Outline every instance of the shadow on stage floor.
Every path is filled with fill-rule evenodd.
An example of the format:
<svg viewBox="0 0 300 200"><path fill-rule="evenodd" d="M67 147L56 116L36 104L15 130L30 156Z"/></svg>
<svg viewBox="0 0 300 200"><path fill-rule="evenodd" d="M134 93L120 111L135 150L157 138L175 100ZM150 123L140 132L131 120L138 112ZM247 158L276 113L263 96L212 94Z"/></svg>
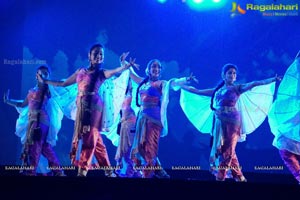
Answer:
<svg viewBox="0 0 300 200"><path fill-rule="evenodd" d="M102 171L90 171L87 177L76 177L76 170L71 170L66 171L67 177L54 177L38 176L34 177L24 176L20 176L17 171L10 171L2 168L1 173L1 194L9 195L9 199L14 198L26 197L26 199L63 199L86 199L90 198L103 199L154 199L183 199L207 199L217 199L224 198L239 199L244 198L248 199L252 198L259 199L278 199L276 198L286 199L294 195L300 195L300 187L290 174L243 173L248 178L248 183L239 183L229 179L224 182L219 182L215 181L213 176L207 171L195 170L193 171L167 170L171 177L170 179L157 179L111 178L104 177Z"/></svg>

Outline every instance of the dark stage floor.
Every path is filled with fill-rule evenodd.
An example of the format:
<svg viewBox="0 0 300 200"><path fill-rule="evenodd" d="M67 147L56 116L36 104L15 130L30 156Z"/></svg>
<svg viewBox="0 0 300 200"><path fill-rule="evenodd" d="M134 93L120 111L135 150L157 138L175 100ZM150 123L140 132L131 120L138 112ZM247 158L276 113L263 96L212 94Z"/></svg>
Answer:
<svg viewBox="0 0 300 200"><path fill-rule="evenodd" d="M40 176L34 177L20 176L17 171L11 171L5 170L2 166L1 175L1 194L7 195L11 198L42 199L52 199L56 198L63 199L87 199L91 198L102 199L172 199L192 199L215 199L224 198L239 199L244 198L248 199L252 198L259 199L287 199L295 195L299 197L300 193L300 185L295 181L291 175L287 174L243 173L249 181L246 183L237 183L230 179L223 182L216 182L213 177L209 172L200 170L188 171L183 171L167 170L171 177L170 179L148 179L110 178L104 177L102 171L90 171L87 177L76 177L76 171L72 170L66 171L67 177L50 177Z"/></svg>

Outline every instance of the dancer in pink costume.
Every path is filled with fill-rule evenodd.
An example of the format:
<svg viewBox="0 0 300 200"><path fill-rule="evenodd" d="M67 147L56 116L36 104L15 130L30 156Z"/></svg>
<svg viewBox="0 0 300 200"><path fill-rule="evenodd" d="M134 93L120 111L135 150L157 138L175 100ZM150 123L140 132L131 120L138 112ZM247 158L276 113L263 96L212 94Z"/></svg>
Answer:
<svg viewBox="0 0 300 200"><path fill-rule="evenodd" d="M100 167L104 169L106 177L116 177L116 175L111 167L110 160L109 160L105 144L104 144L100 133L103 129L108 128L113 123L113 119L107 115L112 115L113 110L105 110L110 109L109 102L99 94L99 89L106 79L124 71L135 64L135 60L131 60L125 64L124 61L128 54L126 53L122 55L123 63L120 67L110 70L101 69L101 66L104 60L104 47L100 44L95 44L90 48L89 57L90 65L86 68L80 68L73 74L64 81L55 81L41 78L41 81L56 86L66 87L76 83L78 88L77 94L76 105L77 109L76 114L74 135L72 141L72 146L70 155L72 163L78 167L78 176L86 176L89 169L92 169L92 160L94 155ZM83 144L81 146L80 156L79 160L76 159L76 155L79 148L79 144ZM113 91L107 90L103 92L107 95Z"/></svg>
<svg viewBox="0 0 300 200"><path fill-rule="evenodd" d="M48 85L38 81L36 86L30 89L25 100L14 100L9 98L9 92L4 95L4 102L12 106L16 107L20 114L18 120L17 119L16 133L21 139L23 147L21 158L25 169L21 171L25 175L35 176L36 175L41 156L44 156L48 162L47 168L52 171L54 176L65 176L57 156L53 148L56 144L57 134L60 129L63 114L56 103L52 100L50 91ZM47 66L38 67L36 75L41 76L45 78L49 78L49 70Z"/></svg>
<svg viewBox="0 0 300 200"><path fill-rule="evenodd" d="M273 99L275 84L271 83L281 79L276 75L275 77L259 81L255 81L244 84L235 84L237 73L237 67L233 64L225 64L222 70L222 82L216 88L200 90L189 86L183 86L183 90L181 94L181 105L186 115L199 131L203 133L208 133L212 132L213 140L209 162L210 160L211 169L216 176L216 180L221 181L225 180L227 172L230 171L232 176L236 181L241 182L247 181L242 172L235 150L238 141L244 141L246 135L252 132L264 121L271 106ZM192 112L198 113L192 116ZM201 97L203 96L210 96L208 97Z"/></svg>

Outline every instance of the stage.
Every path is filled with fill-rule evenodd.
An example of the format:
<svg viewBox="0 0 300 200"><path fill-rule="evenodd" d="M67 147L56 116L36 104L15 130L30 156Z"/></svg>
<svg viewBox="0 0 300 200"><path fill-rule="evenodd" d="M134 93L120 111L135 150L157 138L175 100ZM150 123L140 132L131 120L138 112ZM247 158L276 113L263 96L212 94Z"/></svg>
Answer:
<svg viewBox="0 0 300 200"><path fill-rule="evenodd" d="M188 199L194 198L199 199L206 197L210 199L228 198L239 199L243 198L268 199L275 199L277 198L286 199L291 196L300 194L300 185L295 181L291 175L287 174L249 173L244 173L248 181L247 183L235 182L231 179L227 179L223 182L217 182L209 172L200 170L184 171L167 170L171 177L170 179L148 179L126 178L108 178L103 176L103 171L90 171L87 177L76 177L76 170L70 170L66 171L66 177L56 177L38 176L34 177L24 176L20 176L17 171L13 171L1 170L1 194L5 194L11 198L42 199L52 199L56 198L75 199L81 198L114 199L119 199L123 198L128 199L168 199L172 198L179 199L183 198Z"/></svg>

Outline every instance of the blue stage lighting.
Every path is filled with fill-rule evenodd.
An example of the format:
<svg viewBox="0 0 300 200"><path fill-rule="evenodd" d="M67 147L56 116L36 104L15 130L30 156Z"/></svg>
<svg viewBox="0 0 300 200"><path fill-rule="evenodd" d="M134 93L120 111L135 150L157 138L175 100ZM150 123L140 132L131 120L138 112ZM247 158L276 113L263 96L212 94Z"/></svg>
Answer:
<svg viewBox="0 0 300 200"><path fill-rule="evenodd" d="M199 11L212 10L214 10L222 8L226 4L227 0L185 0L186 3L191 9Z"/></svg>
<svg viewBox="0 0 300 200"><path fill-rule="evenodd" d="M162 4L166 3L167 0L157 0L158 2Z"/></svg>

